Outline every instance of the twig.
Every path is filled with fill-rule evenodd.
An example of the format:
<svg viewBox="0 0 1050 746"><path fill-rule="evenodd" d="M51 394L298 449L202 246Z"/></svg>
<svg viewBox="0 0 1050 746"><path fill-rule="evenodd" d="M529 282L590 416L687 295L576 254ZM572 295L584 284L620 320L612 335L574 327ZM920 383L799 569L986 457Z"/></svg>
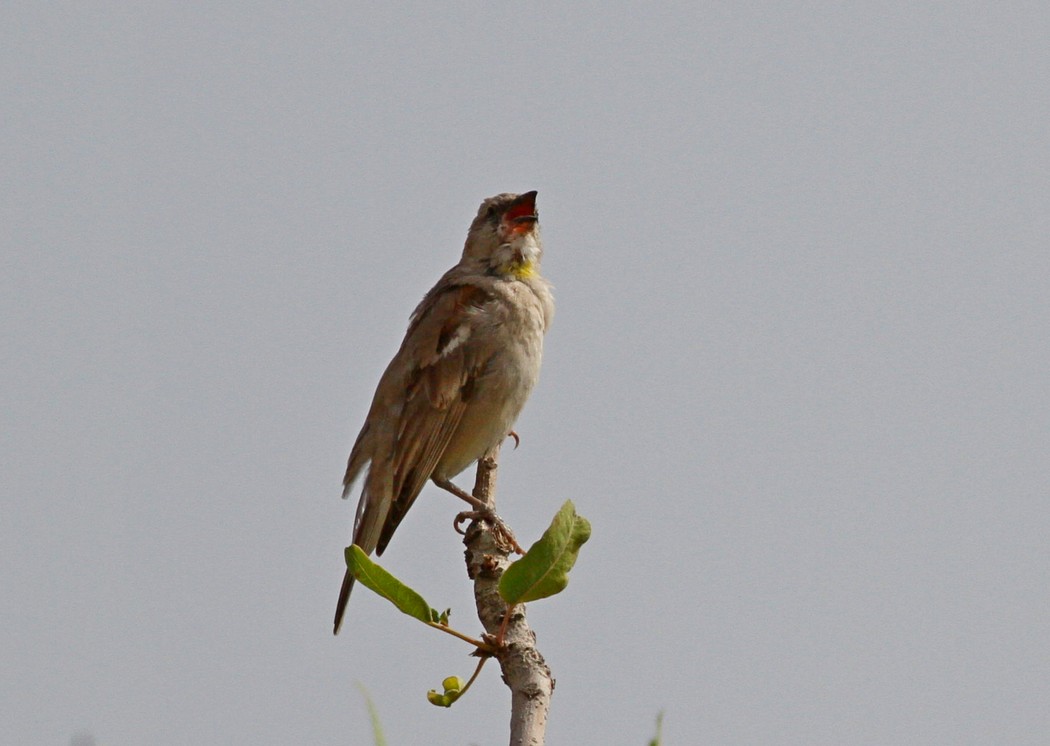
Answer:
<svg viewBox="0 0 1050 746"><path fill-rule="evenodd" d="M475 646L481 652L490 654L494 652L494 647L489 643L473 638L458 631L444 624L437 622L426 622L427 625L444 632Z"/></svg>
<svg viewBox="0 0 1050 746"><path fill-rule="evenodd" d="M460 697L467 692L477 678L489 657L485 656L480 659L472 675L460 691Z"/></svg>
<svg viewBox="0 0 1050 746"><path fill-rule="evenodd" d="M499 579L509 563L509 552L498 540L489 522L482 519L471 522L464 538L468 576L474 581L476 605L479 617L488 635L496 639L502 637L503 643L494 653L501 666L504 681L512 691L512 702L510 746L543 746L551 695L555 684L549 668L537 648L535 635L528 626L523 603L517 606L507 616L507 606L498 593ZM494 509L497 462L499 451L498 445L479 462L473 495ZM506 628L500 632L506 620Z"/></svg>

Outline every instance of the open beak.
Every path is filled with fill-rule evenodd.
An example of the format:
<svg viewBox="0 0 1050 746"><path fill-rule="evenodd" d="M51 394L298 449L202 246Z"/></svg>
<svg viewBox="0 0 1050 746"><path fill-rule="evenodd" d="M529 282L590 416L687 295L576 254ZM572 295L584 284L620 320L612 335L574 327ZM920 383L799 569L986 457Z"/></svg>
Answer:
<svg viewBox="0 0 1050 746"><path fill-rule="evenodd" d="M503 216L503 222L511 233L524 233L532 229L538 220L535 207L536 191L531 191L521 195L508 207Z"/></svg>

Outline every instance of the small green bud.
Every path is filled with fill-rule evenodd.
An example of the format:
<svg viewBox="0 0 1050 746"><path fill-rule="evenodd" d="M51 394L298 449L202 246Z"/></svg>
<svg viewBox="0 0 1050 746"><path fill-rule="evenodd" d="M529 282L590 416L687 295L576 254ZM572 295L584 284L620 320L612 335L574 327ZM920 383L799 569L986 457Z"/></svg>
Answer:
<svg viewBox="0 0 1050 746"><path fill-rule="evenodd" d="M430 703L436 706L449 707L451 703L446 695L440 694L434 690L430 690L427 694L427 698Z"/></svg>

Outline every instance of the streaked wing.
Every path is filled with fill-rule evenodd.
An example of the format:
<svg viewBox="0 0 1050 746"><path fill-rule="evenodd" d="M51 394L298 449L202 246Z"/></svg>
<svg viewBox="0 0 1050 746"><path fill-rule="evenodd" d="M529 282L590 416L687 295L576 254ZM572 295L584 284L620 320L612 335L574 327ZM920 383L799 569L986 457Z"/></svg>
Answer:
<svg viewBox="0 0 1050 746"><path fill-rule="evenodd" d="M476 346L470 343L476 310L490 298L486 292L472 286L444 286L440 283L416 309L401 348L381 380L372 409L386 401L388 411L379 418L369 417L370 423L378 419L386 423L387 432L379 433L371 451L372 460L355 523L354 541L367 551L382 553L394 532L432 473L462 417L468 401L473 380L487 361L477 359ZM396 409L388 405L397 401Z"/></svg>

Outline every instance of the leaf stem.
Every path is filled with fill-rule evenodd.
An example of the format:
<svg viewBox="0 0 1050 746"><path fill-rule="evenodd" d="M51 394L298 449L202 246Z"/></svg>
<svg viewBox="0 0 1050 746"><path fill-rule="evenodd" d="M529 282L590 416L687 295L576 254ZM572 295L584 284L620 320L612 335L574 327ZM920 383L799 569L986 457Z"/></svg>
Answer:
<svg viewBox="0 0 1050 746"><path fill-rule="evenodd" d="M469 689L480 673L481 670L485 663L489 659L488 655L480 659L474 672L464 687L460 691L457 699L462 697Z"/></svg>
<svg viewBox="0 0 1050 746"><path fill-rule="evenodd" d="M446 625L436 622L426 622L427 625L447 633L472 645L487 654L494 654L495 648L487 643L464 634Z"/></svg>
<svg viewBox="0 0 1050 746"><path fill-rule="evenodd" d="M505 635L511 616L517 605L518 604L509 604L505 612L496 639L496 645L497 649L503 646Z"/></svg>

